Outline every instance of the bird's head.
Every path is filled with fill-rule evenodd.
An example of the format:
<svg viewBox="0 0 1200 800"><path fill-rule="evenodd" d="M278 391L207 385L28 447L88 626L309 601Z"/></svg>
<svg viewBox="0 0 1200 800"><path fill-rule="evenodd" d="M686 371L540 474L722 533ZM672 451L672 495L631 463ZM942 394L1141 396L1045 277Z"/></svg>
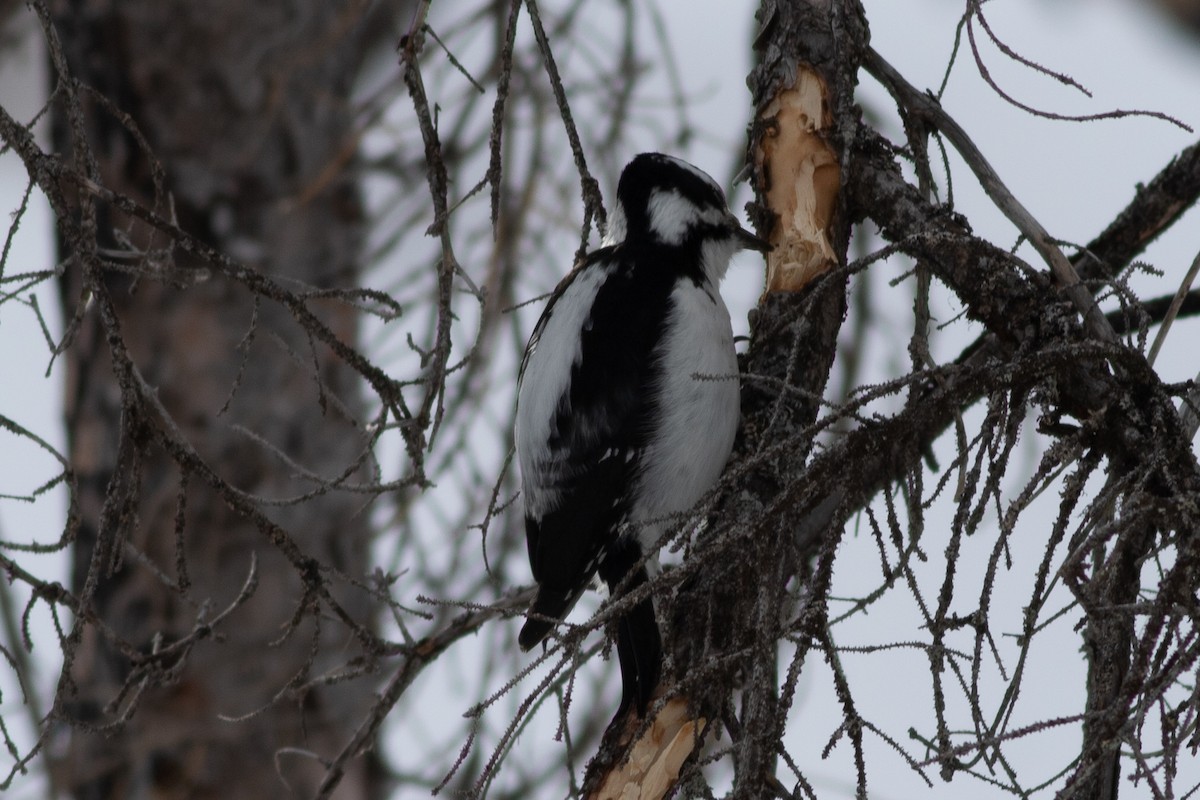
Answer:
<svg viewBox="0 0 1200 800"><path fill-rule="evenodd" d="M729 209L721 188L708 174L688 162L660 153L644 153L635 157L622 171L617 188L617 201L610 213L604 245L612 245L630 242L685 248L699 247L705 261L713 264L720 274L711 276L719 280L732 254L741 249L768 250L770 245L744 228Z"/></svg>

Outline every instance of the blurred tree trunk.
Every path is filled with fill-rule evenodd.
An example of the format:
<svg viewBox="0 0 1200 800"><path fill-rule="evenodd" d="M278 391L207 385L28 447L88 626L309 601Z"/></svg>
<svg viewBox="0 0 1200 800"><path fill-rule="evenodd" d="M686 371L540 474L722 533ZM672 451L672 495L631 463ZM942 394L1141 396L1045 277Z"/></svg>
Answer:
<svg viewBox="0 0 1200 800"><path fill-rule="evenodd" d="M1200 0L1157 0L1157 2L1165 11L1174 16L1177 21L1187 26L1194 35L1200 35Z"/></svg>
<svg viewBox="0 0 1200 800"><path fill-rule="evenodd" d="M257 562L256 590L220 630L183 653L175 675L157 675L143 695L128 678L139 663L88 626L67 665L76 690L64 708L73 723L66 748L53 754L53 781L61 793L90 798L249 797L311 796L325 769L314 756L332 757L351 735L373 700L372 682L359 679L298 691L299 684L353 658L358 647L348 627L321 623L309 586L257 527L216 497L201 475L185 475L162 449L131 444L120 436L139 424L127 418L99 312L83 312L68 361L66 412L72 463L78 465L81 521L73 558L72 588L119 637L145 653L164 647L233 604ZM107 187L140 201L256 270L319 288L353 285L360 265L363 220L354 171L356 141L348 98L361 57L361 8L356 3L129 0L119 3L56 0L50 5L73 78L85 84L82 126L57 104L53 147L77 158L90 149ZM208 271L141 225L102 204L96 233L112 261L131 263L128 275L109 269L101 277L134 364L204 461L241 490L264 498L290 497L313 489L294 466L252 442L239 428L252 432L316 475L335 476L356 458L361 438L348 417L363 405L350 369L317 347L285 310ZM310 557L350 574L365 574L370 540L360 501L347 494L327 493L297 505L260 506ZM351 764L336 797L371 797L381 793L370 758ZM82 271L68 266L61 284L65 319L81 313L89 297ZM354 343L359 319L347 304L314 309L344 342ZM359 621L371 618L362 593L338 598ZM137 272L162 268L167 280L139 280ZM164 193L155 192L155 164L161 164Z"/></svg>

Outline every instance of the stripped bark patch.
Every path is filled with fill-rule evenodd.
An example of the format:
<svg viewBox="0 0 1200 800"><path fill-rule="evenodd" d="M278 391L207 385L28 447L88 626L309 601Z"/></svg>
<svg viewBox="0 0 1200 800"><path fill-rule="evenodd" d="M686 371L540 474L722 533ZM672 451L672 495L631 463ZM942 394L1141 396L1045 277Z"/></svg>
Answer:
<svg viewBox="0 0 1200 800"><path fill-rule="evenodd" d="M762 133L755 151L757 172L766 182L765 198L768 208L778 216L768 238L774 248L768 255L766 292L796 292L837 264L837 257L831 244L831 233L841 180L841 170L835 153L825 136L831 124L825 81L815 72L801 64L794 85L776 95L761 111Z"/></svg>

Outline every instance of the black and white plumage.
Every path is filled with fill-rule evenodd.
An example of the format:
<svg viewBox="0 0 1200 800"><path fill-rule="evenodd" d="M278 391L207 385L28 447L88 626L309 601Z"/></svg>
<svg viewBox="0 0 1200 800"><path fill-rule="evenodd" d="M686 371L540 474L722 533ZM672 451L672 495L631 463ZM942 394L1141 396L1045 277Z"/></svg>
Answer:
<svg viewBox="0 0 1200 800"><path fill-rule="evenodd" d="M695 378L737 375L729 313L717 289L735 252L744 248L764 249L767 245L744 230L729 210L720 188L706 173L683 161L657 153L640 154L622 171L603 246L586 257L555 289L528 343L521 369L516 434L525 508L528 552L538 591L518 640L524 650L535 646L567 614L598 572L610 589L632 590L649 578L642 562L671 524L662 518L689 510L718 480L731 450L740 413L738 381ZM651 601L646 600L617 622L617 642L624 689L619 715L635 701L643 712L660 678L661 641Z"/></svg>

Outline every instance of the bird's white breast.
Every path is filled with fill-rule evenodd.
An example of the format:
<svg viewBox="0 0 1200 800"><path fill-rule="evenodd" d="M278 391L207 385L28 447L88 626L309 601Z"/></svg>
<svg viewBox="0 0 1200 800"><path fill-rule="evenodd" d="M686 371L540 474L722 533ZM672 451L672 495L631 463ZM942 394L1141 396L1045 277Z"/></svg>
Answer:
<svg viewBox="0 0 1200 800"><path fill-rule="evenodd" d="M659 420L646 453L632 514L634 520L647 520L689 510L718 480L731 451L740 415L740 397L736 356L728 310L716 288L708 284L699 287L687 279L680 281L671 294L671 311L660 351ZM647 548L658 540L668 523L645 525L637 534Z"/></svg>

